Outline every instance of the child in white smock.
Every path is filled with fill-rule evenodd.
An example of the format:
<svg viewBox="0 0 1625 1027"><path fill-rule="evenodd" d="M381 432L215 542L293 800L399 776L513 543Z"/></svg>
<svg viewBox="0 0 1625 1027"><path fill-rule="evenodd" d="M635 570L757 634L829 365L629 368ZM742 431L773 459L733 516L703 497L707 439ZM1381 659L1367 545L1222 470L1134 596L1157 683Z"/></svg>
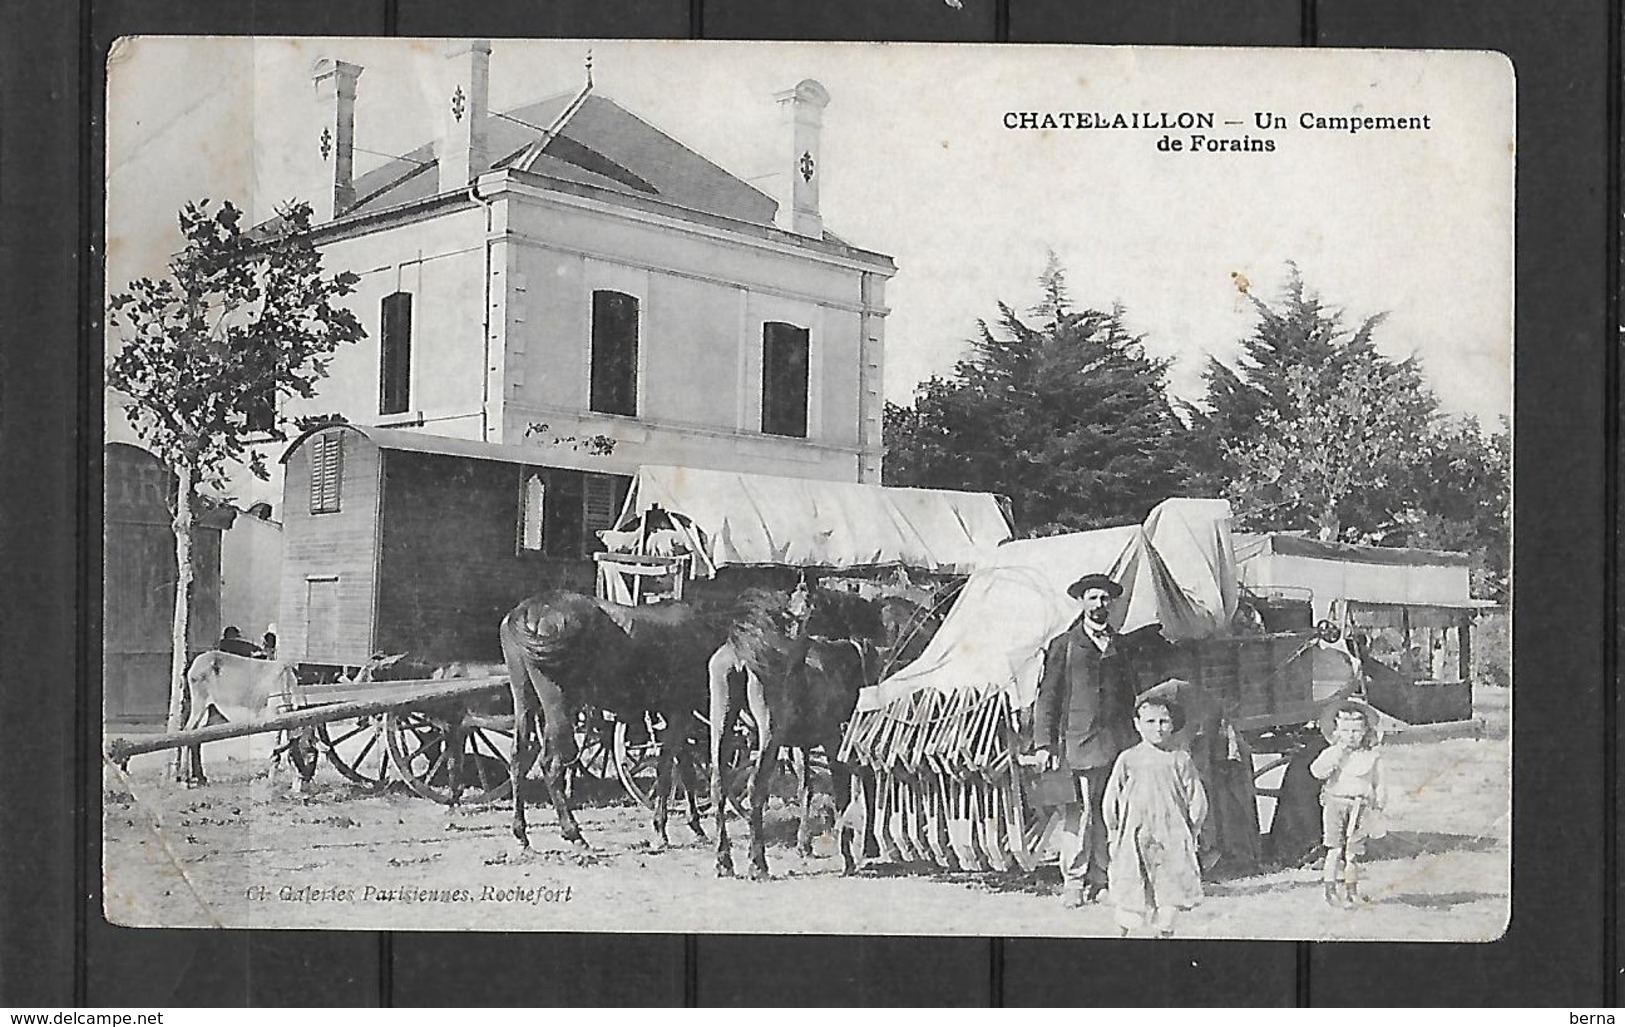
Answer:
<svg viewBox="0 0 1625 1027"><path fill-rule="evenodd" d="M1174 735L1183 725L1183 711L1171 700L1146 697L1137 702L1134 725L1142 741L1119 755L1107 783L1102 805L1108 840L1108 896L1115 909L1120 935L1139 925L1150 925L1159 937L1171 937L1176 910L1197 906L1203 896L1197 853L1197 837L1207 813L1207 797L1190 754L1174 745Z"/></svg>

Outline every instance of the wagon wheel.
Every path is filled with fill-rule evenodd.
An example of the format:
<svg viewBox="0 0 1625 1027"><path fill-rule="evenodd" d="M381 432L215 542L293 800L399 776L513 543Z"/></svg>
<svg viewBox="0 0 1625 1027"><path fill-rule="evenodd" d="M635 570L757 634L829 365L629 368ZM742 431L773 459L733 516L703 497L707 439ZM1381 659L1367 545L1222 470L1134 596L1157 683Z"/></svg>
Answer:
<svg viewBox="0 0 1625 1027"><path fill-rule="evenodd" d="M625 722L616 721L614 737L614 767L629 795L642 806L653 809L657 771L658 749L653 739L654 732L651 728L643 741L634 740ZM724 780L729 806L741 817L746 816L748 808L745 802L745 776L742 772L747 766L756 728L747 713L742 713L736 722L733 735L725 744L724 760L727 765ZM697 800L702 814L709 814L709 722L705 716L696 713L697 736L689 750L693 753L699 793ZM677 774L673 773L673 794L677 789Z"/></svg>
<svg viewBox="0 0 1625 1027"><path fill-rule="evenodd" d="M445 742L448 721L444 710L431 712L414 710L386 714L385 728L391 760L397 773L416 794L447 805L451 800L449 756ZM470 804L489 803L511 795L510 762L513 749L513 727L499 723L503 718L479 718L476 722L465 719L463 751L463 790L458 801ZM536 754L534 745L528 752L527 766L520 768L521 778Z"/></svg>
<svg viewBox="0 0 1625 1027"><path fill-rule="evenodd" d="M614 722L600 710L589 706L578 711L574 734L577 750L576 758L566 767L566 793L574 796L578 782L605 782L613 780L617 775L614 744Z"/></svg>
<svg viewBox="0 0 1625 1027"><path fill-rule="evenodd" d="M374 714L355 719L315 725L314 731L318 748L326 753L331 764L346 779L371 791L382 791L386 786L390 776L388 745L385 736L385 715Z"/></svg>

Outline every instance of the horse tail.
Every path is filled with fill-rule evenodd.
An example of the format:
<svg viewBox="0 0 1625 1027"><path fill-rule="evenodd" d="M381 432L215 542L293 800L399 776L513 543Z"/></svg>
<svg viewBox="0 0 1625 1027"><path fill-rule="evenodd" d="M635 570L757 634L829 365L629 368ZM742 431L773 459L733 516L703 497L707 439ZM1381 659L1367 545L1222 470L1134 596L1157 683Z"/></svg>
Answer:
<svg viewBox="0 0 1625 1027"><path fill-rule="evenodd" d="M581 594L560 591L545 593L524 600L503 619L499 631L504 650L513 648L523 655L531 666L550 677L557 677L592 657L597 643L596 636L603 620L602 612L592 598Z"/></svg>

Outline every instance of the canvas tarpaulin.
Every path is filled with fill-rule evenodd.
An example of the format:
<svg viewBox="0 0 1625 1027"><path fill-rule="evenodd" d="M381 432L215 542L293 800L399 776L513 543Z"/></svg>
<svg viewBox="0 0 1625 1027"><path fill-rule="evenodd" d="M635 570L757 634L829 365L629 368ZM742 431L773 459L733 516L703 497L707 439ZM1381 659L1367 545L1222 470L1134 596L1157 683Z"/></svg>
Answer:
<svg viewBox="0 0 1625 1027"><path fill-rule="evenodd" d="M1306 590L1312 594L1313 616L1320 620L1332 615L1334 605L1352 609L1352 604L1450 608L1459 610L1471 607L1469 558L1463 553L1331 543L1277 533L1239 536L1235 544L1241 580L1252 590L1283 589Z"/></svg>
<svg viewBox="0 0 1625 1027"><path fill-rule="evenodd" d="M1221 500L1170 499L1159 505L1145 523L1006 543L966 583L948 617L919 659L863 693L842 746L843 758L867 765L877 776L876 834L886 859L997 868L1035 865L1020 792L1011 763L1015 713L1035 700L1045 647L1075 621L1082 604L1067 594L1067 585L1086 573L1105 572L1125 588L1113 611L1118 630L1131 631L1156 624L1171 641L1223 634L1236 610L1237 588L1228 503Z"/></svg>
<svg viewBox="0 0 1625 1027"><path fill-rule="evenodd" d="M1229 529L1230 507L1225 500L1170 499L1157 506L1145 523L1056 536L1008 542L993 552L985 566L970 576L943 625L919 659L861 695L859 710L884 707L919 689L946 691L963 688L1004 690L1019 709L1034 701L1045 645L1068 628L1081 612L1081 603L1067 594L1067 587L1084 573L1105 572L1125 588L1113 609L1114 627L1125 633L1156 624L1170 641L1208 637L1225 631L1237 606L1237 582Z"/></svg>
<svg viewBox="0 0 1625 1027"><path fill-rule="evenodd" d="M654 507L683 516L674 520L696 558L695 573L711 574L728 565L772 565L837 569L894 565L965 575L984 563L999 543L1011 537L1010 527L994 495L978 493L891 487L663 466L641 466L622 509L617 528L626 529Z"/></svg>

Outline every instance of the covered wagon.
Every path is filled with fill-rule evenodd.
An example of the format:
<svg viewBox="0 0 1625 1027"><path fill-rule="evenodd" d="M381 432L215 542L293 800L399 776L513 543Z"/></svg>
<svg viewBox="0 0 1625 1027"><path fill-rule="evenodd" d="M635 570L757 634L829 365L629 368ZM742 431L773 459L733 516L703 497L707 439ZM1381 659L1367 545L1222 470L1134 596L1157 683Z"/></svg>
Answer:
<svg viewBox="0 0 1625 1027"><path fill-rule="evenodd" d="M1041 858L1035 846L1038 827L1018 761L1028 746L1027 732L1048 643L1069 628L1081 609L1066 587L1084 572L1104 571L1125 588L1114 608L1113 623L1130 646L1140 691L1175 677L1191 682L1214 708L1206 730L1207 770L1234 780L1208 782L1211 791L1238 793L1220 806L1234 815L1216 819L1212 841L1245 858L1257 852L1257 811L1252 799L1253 760L1245 736L1311 720L1318 704L1313 663L1323 641L1311 630L1269 631L1254 618L1236 618L1241 596L1226 501L1173 498L1159 505L1144 523L1006 543L969 578L945 623L920 658L864 692L843 744L843 755L873 772L877 785L874 825L883 858L983 869L1032 868Z"/></svg>
<svg viewBox="0 0 1625 1027"><path fill-rule="evenodd" d="M666 595L685 586L649 582L679 571L697 598L724 597L758 580L785 584L804 571L877 580L902 570L922 580L964 577L986 562L1012 533L1009 518L998 497L985 493L883 486L677 467L641 466L632 482L613 531L600 532L608 551L598 555L598 589L605 597L629 604L649 595L651 587Z"/></svg>

